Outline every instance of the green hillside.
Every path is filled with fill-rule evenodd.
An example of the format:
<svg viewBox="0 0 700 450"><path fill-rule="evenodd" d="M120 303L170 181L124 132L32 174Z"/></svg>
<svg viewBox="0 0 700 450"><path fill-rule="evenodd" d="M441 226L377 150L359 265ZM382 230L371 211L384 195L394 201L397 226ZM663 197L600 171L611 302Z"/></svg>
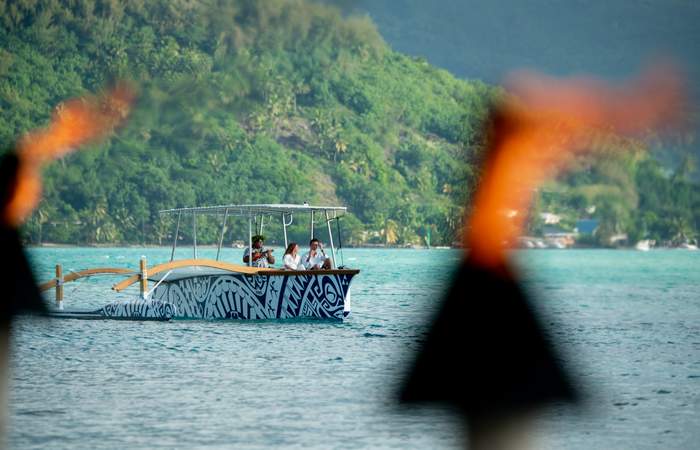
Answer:
<svg viewBox="0 0 700 450"><path fill-rule="evenodd" d="M1 2L0 11L2 19L0 60L1 140L9 144L24 131L46 123L53 106L66 98L97 90L116 77L134 80L140 87L140 101L127 126L109 141L88 152L80 152L52 166L46 173L45 199L27 228L30 239L43 241L66 242L154 242L166 238L167 226L157 215L157 210L181 206L254 202L337 203L349 206L353 216L344 223L354 240L416 242L428 226L434 242L449 243L453 239L472 176L467 161L474 150L473 139L495 90L481 83L458 80L444 71L390 50L368 18L343 18L337 10L303 1L158 1ZM215 239L212 228L204 240Z"/></svg>
<svg viewBox="0 0 700 450"><path fill-rule="evenodd" d="M47 123L53 107L65 99L101 89L115 79L131 79L139 86L139 102L126 126L106 143L68 157L46 169L45 198L24 229L28 242L101 243L163 243L171 240L172 222L159 218L158 209L230 203L310 203L347 205L352 213L343 222L345 243L420 243L428 232L434 245L449 244L458 238L463 208L477 178L475 163L482 147L479 131L490 104L503 93L481 82L460 80L418 58L407 57L390 49L367 17L343 17L335 8L301 0L99 1L0 1L0 138L7 148L25 131ZM564 228L573 229L576 219L590 216L601 222L598 244L618 233L628 233L631 239L682 240L696 235L700 221L700 191L685 178L693 163L689 159L673 174L638 150L619 156L618 147L641 149L638 142L622 141L599 162L581 161L579 170L544 187L533 211L562 214ZM198 241L215 242L217 220L198 224ZM292 237L303 242L308 224L296 222ZM245 226L235 223L226 241L243 238ZM544 224L533 213L529 233L542 233ZM189 227L184 227L184 241L189 240Z"/></svg>
<svg viewBox="0 0 700 450"><path fill-rule="evenodd" d="M572 76L587 74L612 80L623 80L634 76L648 63L661 55L679 63L688 80L690 98L694 104L700 103L700 60L697 56L700 39L700 3L678 0L648 0L641 2L614 0L597 2L577 2L554 0L432 0L321 0L342 6L345 10L368 13L389 45L395 50L412 56L423 56L432 64L448 70L458 77L479 79L492 84L501 83L510 71L531 68L551 75ZM662 144L652 146L653 155L668 167L677 168L686 153L700 158L700 116L696 111L688 126L674 136L666 136ZM700 170L690 176L700 183Z"/></svg>

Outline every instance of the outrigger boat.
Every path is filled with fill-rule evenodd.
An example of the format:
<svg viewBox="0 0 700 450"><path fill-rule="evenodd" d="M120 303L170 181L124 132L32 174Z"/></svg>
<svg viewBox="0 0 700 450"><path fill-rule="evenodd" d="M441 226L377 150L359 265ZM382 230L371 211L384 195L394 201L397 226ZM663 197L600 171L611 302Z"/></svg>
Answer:
<svg viewBox="0 0 700 450"><path fill-rule="evenodd" d="M173 209L159 213L177 217L170 261L150 267L142 257L139 272L121 268L89 269L63 276L61 266L57 266L56 278L41 285L41 290L56 289L56 308L50 315L65 318L156 320L185 319L276 319L299 318L344 319L350 312L350 283L359 270L336 266L336 254L331 223L335 221L339 232L338 220L346 213L346 207L336 207L282 204L258 204L254 205L228 205ZM252 267L252 257L246 266L219 261L228 219L234 216L248 219L248 246L252 248L253 226L255 221L259 235L263 232L265 218L280 220L283 228L285 248L288 244L287 229L300 214L309 214L310 234L314 238L315 225L326 222L331 252L331 270L286 270ZM111 287L118 293L139 282L139 295L132 298L112 302L97 310L63 310L63 283L100 274L123 275L129 277ZM197 249L197 218L201 215L222 216L221 232L215 259L199 259ZM181 222L189 216L192 220L193 234L193 259L174 260ZM155 283L153 288L148 289L148 282Z"/></svg>

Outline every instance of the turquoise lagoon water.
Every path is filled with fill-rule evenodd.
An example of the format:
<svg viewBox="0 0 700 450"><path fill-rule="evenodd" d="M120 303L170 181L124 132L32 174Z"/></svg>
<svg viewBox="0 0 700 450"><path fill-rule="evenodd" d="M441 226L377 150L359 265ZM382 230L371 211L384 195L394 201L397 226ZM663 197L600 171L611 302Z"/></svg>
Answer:
<svg viewBox="0 0 700 450"><path fill-rule="evenodd" d="M346 249L344 262L363 271L352 283L352 314L344 323L307 321L278 322L208 321L138 322L58 320L25 316L16 322L12 341L8 441L10 448L455 448L465 445L459 419L437 409L406 411L397 408L394 400L403 370L426 329L461 253L453 250L379 250ZM528 288L534 292L544 322L556 324L555 339L588 396L587 407L576 410L554 407L535 420L533 448L611 449L698 448L700 439L700 252L681 251L529 250L514 253ZM100 248L31 249L30 254L40 279L51 278L54 264L61 261L66 271L98 266L136 267L141 254L153 262L169 259L169 249ZM118 295L108 290L113 279L92 279L66 286L66 307L98 307ZM241 250L226 250L224 260L240 261ZM213 257L215 250L203 250L199 257ZM179 257L190 256L182 249Z"/></svg>

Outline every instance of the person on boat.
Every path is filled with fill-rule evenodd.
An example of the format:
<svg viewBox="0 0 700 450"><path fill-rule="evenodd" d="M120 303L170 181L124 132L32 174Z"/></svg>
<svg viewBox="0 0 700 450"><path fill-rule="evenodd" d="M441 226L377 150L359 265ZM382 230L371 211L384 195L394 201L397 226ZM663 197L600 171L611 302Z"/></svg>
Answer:
<svg viewBox="0 0 700 450"><path fill-rule="evenodd" d="M272 253L273 249L265 249L263 245L264 241L264 236L260 235L256 235L252 237L252 245L253 249L252 256L252 266L255 267L267 268L271 265L275 263L275 259ZM243 261L244 263L248 264L250 257L250 248L248 247L244 250Z"/></svg>
<svg viewBox="0 0 700 450"><path fill-rule="evenodd" d="M331 259L327 257L319 240L314 238L309 242L310 250L302 256L302 263L307 270L315 270L322 269L327 270L332 268Z"/></svg>
<svg viewBox="0 0 700 450"><path fill-rule="evenodd" d="M284 269L291 270L305 270L305 268L301 261L301 255L299 255L299 247L297 243L291 242L287 248L284 255L283 260Z"/></svg>

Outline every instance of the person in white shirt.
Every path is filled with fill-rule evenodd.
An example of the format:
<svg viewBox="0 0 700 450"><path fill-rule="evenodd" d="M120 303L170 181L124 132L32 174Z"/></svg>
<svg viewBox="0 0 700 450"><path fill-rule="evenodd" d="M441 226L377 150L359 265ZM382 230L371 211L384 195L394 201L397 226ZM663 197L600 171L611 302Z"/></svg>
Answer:
<svg viewBox="0 0 700 450"><path fill-rule="evenodd" d="M315 270L322 269L326 270L331 269L332 265L331 259L327 257L319 240L315 238L310 241L310 250L302 256L301 261L307 270Z"/></svg>
<svg viewBox="0 0 700 450"><path fill-rule="evenodd" d="M283 259L284 269L291 270L305 270L304 266L301 262L301 257L298 253L299 249L299 245L294 242L290 243L285 252Z"/></svg>

